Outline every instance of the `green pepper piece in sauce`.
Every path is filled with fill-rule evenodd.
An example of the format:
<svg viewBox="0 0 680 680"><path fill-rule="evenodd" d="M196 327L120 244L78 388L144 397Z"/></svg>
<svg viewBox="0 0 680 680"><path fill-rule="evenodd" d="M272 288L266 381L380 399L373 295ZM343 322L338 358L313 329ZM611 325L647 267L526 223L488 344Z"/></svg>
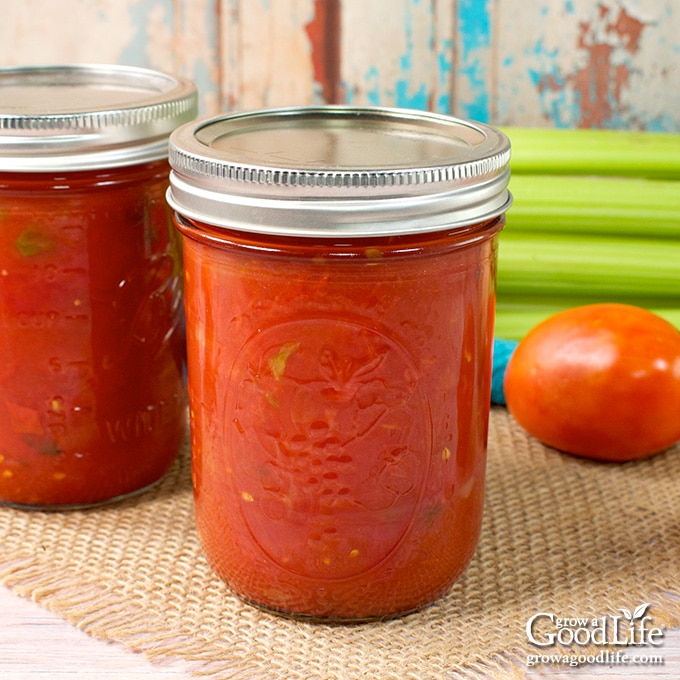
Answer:
<svg viewBox="0 0 680 680"><path fill-rule="evenodd" d="M37 230L29 228L23 231L16 240L15 245L23 257L30 257L54 250L54 244L51 238L47 235Z"/></svg>

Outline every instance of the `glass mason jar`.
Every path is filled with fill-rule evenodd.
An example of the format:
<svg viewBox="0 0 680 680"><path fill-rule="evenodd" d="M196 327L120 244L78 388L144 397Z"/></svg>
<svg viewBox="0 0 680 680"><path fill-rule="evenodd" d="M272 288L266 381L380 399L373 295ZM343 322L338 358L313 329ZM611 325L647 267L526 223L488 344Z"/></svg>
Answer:
<svg viewBox="0 0 680 680"><path fill-rule="evenodd" d="M382 618L417 610L444 593L466 567L476 547L482 516L490 388L496 240L511 200L508 190L510 144L504 135L488 126L423 112L374 108L328 107L259 111L199 120L179 128L170 138L171 187L167 195L183 237L195 518L204 550L214 570L246 601L285 615L338 621Z"/></svg>
<svg viewBox="0 0 680 680"><path fill-rule="evenodd" d="M193 84L152 70L122 67L86 65L0 69L0 421L0 503L45 509L82 507L120 498L142 490L161 478L178 453L186 427L185 342L182 302L181 246L165 198L169 172L167 153L170 131L196 116L196 92Z"/></svg>

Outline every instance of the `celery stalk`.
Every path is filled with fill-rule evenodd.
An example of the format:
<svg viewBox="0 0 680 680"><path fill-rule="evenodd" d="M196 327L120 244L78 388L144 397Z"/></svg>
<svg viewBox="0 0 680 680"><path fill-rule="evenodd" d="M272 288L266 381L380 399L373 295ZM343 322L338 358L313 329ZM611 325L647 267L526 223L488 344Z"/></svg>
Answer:
<svg viewBox="0 0 680 680"><path fill-rule="evenodd" d="M641 237L667 237L680 238L680 182L614 177L591 177L540 175L513 175L510 181L510 189L514 196L514 203L507 217L507 229L514 231L534 231L622 235Z"/></svg>
<svg viewBox="0 0 680 680"><path fill-rule="evenodd" d="M552 305L543 306L530 304L525 306L515 305L499 301L497 308L495 324L495 337L513 340L519 340L523 337L533 328L542 321L560 311L584 304L588 304L594 300L573 298L565 299L555 298ZM680 306L674 308L650 306L646 308L662 317L680 330Z"/></svg>
<svg viewBox="0 0 680 680"><path fill-rule="evenodd" d="M498 296L524 294L597 295L603 300L644 298L650 296L677 301L680 307L680 240L662 240L565 234L538 234L514 232L509 229L500 238L497 282Z"/></svg>
<svg viewBox="0 0 680 680"><path fill-rule="evenodd" d="M507 127L502 129L510 139L512 146L511 171L516 174L556 174L617 176L680 179L680 133L655 133L636 131Z"/></svg>

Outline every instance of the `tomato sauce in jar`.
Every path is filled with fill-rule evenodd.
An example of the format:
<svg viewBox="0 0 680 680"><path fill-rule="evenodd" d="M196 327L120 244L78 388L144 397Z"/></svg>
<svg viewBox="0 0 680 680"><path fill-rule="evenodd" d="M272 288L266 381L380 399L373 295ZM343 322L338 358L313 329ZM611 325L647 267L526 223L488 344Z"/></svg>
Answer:
<svg viewBox="0 0 680 680"><path fill-rule="evenodd" d="M490 387L496 241L511 199L507 191L509 142L493 128L424 112L333 107L264 111L207 119L183 126L171 138L171 187L168 194L184 244L190 408L196 521L204 550L214 570L246 601L284 615L334 621L371 620L418 610L443 594L466 568L476 548L482 516Z"/></svg>
<svg viewBox="0 0 680 680"><path fill-rule="evenodd" d="M138 493L159 480L177 455L186 429L185 345L181 248L165 198L168 181L167 143L170 132L196 115L196 91L192 84L161 73L133 68L79 66L0 69L0 355L0 502L26 508L61 509L93 505Z"/></svg>

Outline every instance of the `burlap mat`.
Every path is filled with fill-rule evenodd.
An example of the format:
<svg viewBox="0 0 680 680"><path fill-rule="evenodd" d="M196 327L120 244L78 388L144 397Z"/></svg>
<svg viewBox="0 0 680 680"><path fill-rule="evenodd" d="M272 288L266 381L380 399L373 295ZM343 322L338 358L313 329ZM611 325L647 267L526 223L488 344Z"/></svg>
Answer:
<svg viewBox="0 0 680 680"><path fill-rule="evenodd" d="M526 654L537 652L526 640L526 619L539 612L553 612L559 616L600 616L649 602L655 626L678 626L680 617L680 445L649 460L617 465L579 460L541 446L522 431L503 408L497 407L491 413L486 513L481 542L469 569L445 598L420 613L388 622L350 626L334 626L296 622L276 617L241 603L207 568L194 530L188 453L187 449L162 484L139 498L95 510L60 513L25 512L0 507L0 581L20 595L30 597L94 637L121 642L152 657L181 659L199 674L217 678L308 679L418 679L522 677L526 672Z"/></svg>

